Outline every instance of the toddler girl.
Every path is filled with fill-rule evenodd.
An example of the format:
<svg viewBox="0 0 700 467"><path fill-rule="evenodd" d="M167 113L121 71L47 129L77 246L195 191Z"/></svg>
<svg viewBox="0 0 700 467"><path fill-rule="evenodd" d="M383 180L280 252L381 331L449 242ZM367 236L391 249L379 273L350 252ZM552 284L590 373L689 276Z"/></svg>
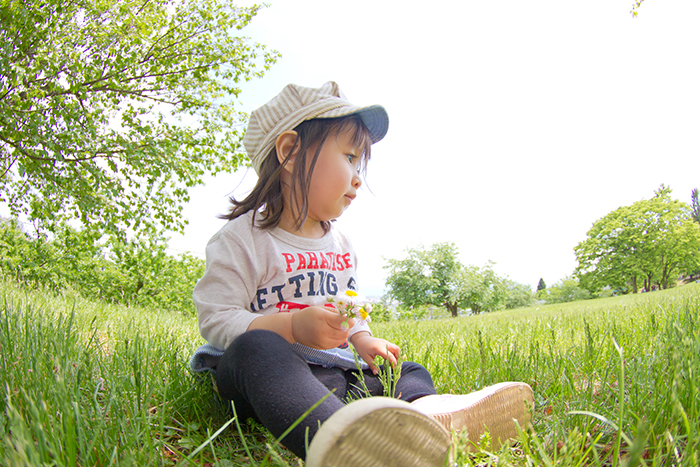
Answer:
<svg viewBox="0 0 700 467"><path fill-rule="evenodd" d="M233 198L227 224L208 242L206 272L193 291L201 334L209 344L198 349L190 364L195 371L214 370L219 395L233 403L240 420L255 418L277 438L301 417L301 422L280 442L310 465L380 466L443 465L449 453L450 430L468 429L476 436L488 427L493 439L506 439L515 433L514 417L523 425L527 417L525 400L532 401L530 386L520 383L505 383L468 396L436 396L429 372L417 363L403 362L394 398L381 397L383 390L373 358L380 355L389 365L396 366L400 347L373 335L365 321L342 315L328 302L358 290L355 253L350 242L332 223L354 201L371 153L371 145L384 137L388 129L388 115L382 106L357 107L350 103L333 81L315 89L290 84L272 100L252 113L243 143L259 179L251 193L242 202ZM362 385L356 362L348 342L362 359ZM498 416L473 416L483 409L497 409Z"/></svg>

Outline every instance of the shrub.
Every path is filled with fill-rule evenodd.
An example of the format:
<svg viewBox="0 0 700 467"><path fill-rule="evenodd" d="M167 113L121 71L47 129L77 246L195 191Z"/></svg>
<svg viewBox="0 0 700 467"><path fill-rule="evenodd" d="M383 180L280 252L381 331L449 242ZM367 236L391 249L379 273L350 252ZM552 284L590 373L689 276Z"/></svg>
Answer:
<svg viewBox="0 0 700 467"><path fill-rule="evenodd" d="M0 272L33 288L42 287L57 293L70 287L84 296L99 298L111 303L129 305L141 305L194 314L194 305L191 298L192 290L197 280L204 273L204 261L191 255L170 256L166 251L166 240L160 236L145 238L137 237L127 241L111 239L106 241L87 230L78 230L65 225L53 238L39 232L32 234L25 232L18 221L11 219L0 219Z"/></svg>
<svg viewBox="0 0 700 467"><path fill-rule="evenodd" d="M568 276L547 289L547 294L545 299L548 304L569 302L593 298L592 294L587 290L581 287L578 279Z"/></svg>

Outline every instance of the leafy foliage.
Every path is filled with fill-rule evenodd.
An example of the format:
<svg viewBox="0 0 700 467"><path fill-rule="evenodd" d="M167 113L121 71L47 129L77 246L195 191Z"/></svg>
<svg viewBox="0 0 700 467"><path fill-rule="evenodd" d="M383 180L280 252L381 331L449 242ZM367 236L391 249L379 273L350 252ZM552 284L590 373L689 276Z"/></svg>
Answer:
<svg viewBox="0 0 700 467"><path fill-rule="evenodd" d="M386 283L388 289L387 298L398 300L404 308L413 309L426 305L442 306L448 309L453 317L457 316L460 308L469 308L473 314L508 307L524 306L532 302L532 292L527 287L499 277L493 270L493 263L489 263L482 268L462 265L457 258L458 252L456 245L451 242L435 243L428 251L422 248L409 248L405 259L388 259L385 268L390 270Z"/></svg>
<svg viewBox="0 0 700 467"><path fill-rule="evenodd" d="M470 308L472 313L476 314L486 311L493 311L505 307L505 289L503 281L493 270L493 263L490 262L482 268L471 266L462 267L453 278L450 300L458 307L463 308Z"/></svg>
<svg viewBox="0 0 700 467"><path fill-rule="evenodd" d="M632 16L636 18L638 15L638 11L637 11L641 5L644 1L645 0L633 0L633 3L632 8L630 12L632 15Z"/></svg>
<svg viewBox="0 0 700 467"><path fill-rule="evenodd" d="M540 278L539 283L538 281L537 292L538 292L542 290L546 290L547 287L545 282L543 278Z"/></svg>
<svg viewBox="0 0 700 467"><path fill-rule="evenodd" d="M531 290L530 286L518 283L507 278L503 278L502 281L506 291L505 304L505 309L512 309L526 307L532 305L535 300L535 296Z"/></svg>
<svg viewBox="0 0 700 467"><path fill-rule="evenodd" d="M543 278L540 278L535 295L539 300L546 298L547 291L547 287L545 282Z"/></svg>
<svg viewBox="0 0 700 467"><path fill-rule="evenodd" d="M392 320L392 312L390 308L384 303L379 301L372 301L372 311L371 318L373 323L388 322Z"/></svg>
<svg viewBox="0 0 700 467"><path fill-rule="evenodd" d="M589 299L593 298L593 295L587 290L581 287L578 279L572 276L568 276L548 288L543 296L548 304L570 302Z"/></svg>
<svg viewBox="0 0 700 467"><path fill-rule="evenodd" d="M691 193L692 211L691 215L694 221L700 224L700 207L699 192L697 188L694 188Z"/></svg>
<svg viewBox="0 0 700 467"><path fill-rule="evenodd" d="M13 215L39 221L46 229L59 230L66 219L76 219L91 229L123 236L128 229L182 230L186 221L180 216L182 204L189 200L187 189L202 183L203 174L234 170L245 161L239 149L239 117L231 101L240 93L237 83L261 76L277 58L277 52L266 52L264 47L236 33L252 20L260 7L235 7L226 0L103 0L66 2L59 0L1 0L0 11L0 202L8 203Z"/></svg>
<svg viewBox="0 0 700 467"><path fill-rule="evenodd" d="M408 256L403 260L389 259L387 268L391 271L386 283L389 290L388 296L399 301L406 307L411 308L422 305L429 304L447 307L453 315L457 317L457 306L452 297L455 275L461 271L462 267L456 257L457 253L456 246L452 243L437 243L428 251L416 248L407 250Z"/></svg>
<svg viewBox="0 0 700 467"><path fill-rule="evenodd" d="M700 260L700 226L691 220L689 205L670 198L671 190L662 185L652 199L635 202L631 206L621 207L595 222L586 239L574 248L579 263L576 273L585 289L596 291L608 286L614 289L638 291L640 284L648 292L654 287L665 288L672 287L678 275L697 270Z"/></svg>
<svg viewBox="0 0 700 467"><path fill-rule="evenodd" d="M73 289L87 297L99 298L111 303L131 305L141 305L194 314L194 307L191 296L196 280L203 275L204 261L188 254L177 258L165 253L165 240L159 236L132 239L128 241L114 239L108 244L101 244L96 238L94 232L63 226L52 239L41 233L30 235L24 232L18 222L13 220L1 220L0 225L0 272L27 285L37 288L46 288L56 293L68 289Z"/></svg>

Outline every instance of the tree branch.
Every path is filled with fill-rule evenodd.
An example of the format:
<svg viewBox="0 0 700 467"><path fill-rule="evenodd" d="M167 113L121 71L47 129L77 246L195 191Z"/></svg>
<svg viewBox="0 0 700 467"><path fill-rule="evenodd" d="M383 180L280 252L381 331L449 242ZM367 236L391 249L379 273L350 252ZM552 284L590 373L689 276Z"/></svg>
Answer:
<svg viewBox="0 0 700 467"><path fill-rule="evenodd" d="M47 162L81 162L98 159L109 159L119 154L124 154L132 151L133 149L116 149L106 150L108 149L97 150L89 156L75 157L66 157L59 159L52 157L42 157L34 155L29 152L20 145L14 142L1 137L0 136L0 141L4 142L18 151L24 156L34 161ZM141 144L133 148L135 149L144 149L149 147L153 144ZM86 151L72 151L71 154L89 153L90 151L84 150Z"/></svg>
<svg viewBox="0 0 700 467"><path fill-rule="evenodd" d="M5 178L5 177L9 172L12 167L16 162L18 159L18 157L16 157L10 161L0 178ZM8 153L8 160L11 159Z"/></svg>

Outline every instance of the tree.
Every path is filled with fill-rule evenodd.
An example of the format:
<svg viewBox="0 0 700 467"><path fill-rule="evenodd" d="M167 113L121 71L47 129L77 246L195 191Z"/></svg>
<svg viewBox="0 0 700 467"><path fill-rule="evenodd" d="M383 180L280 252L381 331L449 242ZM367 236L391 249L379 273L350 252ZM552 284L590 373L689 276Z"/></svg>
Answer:
<svg viewBox="0 0 700 467"><path fill-rule="evenodd" d="M424 305L432 305L446 307L453 317L457 317L459 309L468 308L474 313L494 310L505 307L507 294L512 285L507 285L493 270L493 263L490 262L482 268L462 265L457 259L458 251L454 242L435 243L428 251L422 248L409 248L405 259L388 259L386 268L390 270L386 283L388 299L396 299L407 307L416 307Z"/></svg>
<svg viewBox="0 0 700 467"><path fill-rule="evenodd" d="M692 213L691 215L694 221L700 224L700 208L699 193L697 187L691 191Z"/></svg>
<svg viewBox="0 0 700 467"><path fill-rule="evenodd" d="M203 174L234 170L245 161L239 147L241 117L234 109L233 100L239 93L238 83L258 77L274 63L278 54L237 34L257 14L258 6L238 8L223 0L89 0L1 0L0 13L0 201L8 204L14 216L26 216L49 229L58 229L66 220L76 219L87 228L122 236L127 229L182 230L186 222L180 215L183 203L189 201L187 189L203 182Z"/></svg>
<svg viewBox="0 0 700 467"><path fill-rule="evenodd" d="M460 308L469 308L473 314L505 308L506 304L507 290L504 280L497 275L493 269L494 263L489 262L482 269L471 265L462 268L454 277L449 300Z"/></svg>
<svg viewBox="0 0 700 467"><path fill-rule="evenodd" d="M537 292L539 292L543 290L546 290L547 288L545 281L544 282L543 278L540 278L537 288Z"/></svg>
<svg viewBox="0 0 700 467"><path fill-rule="evenodd" d="M592 298L592 294L587 290L581 287L578 279L574 277L569 276L556 283L548 289L545 297L547 304L568 302L588 299Z"/></svg>
<svg viewBox="0 0 700 467"><path fill-rule="evenodd" d="M451 298L451 288L454 284L454 278L463 267L457 259L457 246L453 243L444 242L433 245L430 250L426 251L421 248L408 248L407 257L401 260L389 259L387 267L390 271L386 282L389 297L398 300L406 306L411 307L429 304L447 307L453 316L457 316L458 306Z"/></svg>
<svg viewBox="0 0 700 467"><path fill-rule="evenodd" d="M520 308L532 305L535 300L535 297L530 286L518 283L506 278L502 280L506 293L505 300L505 308L508 309Z"/></svg>
<svg viewBox="0 0 700 467"><path fill-rule="evenodd" d="M692 221L689 205L670 198L671 190L663 184L652 199L635 202L631 206L621 207L595 222L588 233L588 238L574 248L579 263L576 273L583 287L591 291L596 291L608 286L614 289L624 290L631 289L635 294L641 285L648 292L654 285L664 289L674 285L671 279L681 273L696 270L700 260L700 226Z"/></svg>
<svg viewBox="0 0 700 467"><path fill-rule="evenodd" d="M696 188L691 191L691 207L692 211L691 216L694 221L700 225L700 207L699 192L697 188ZM689 274L688 278L695 280L700 277L700 265L699 263L695 270L694 270Z"/></svg>
<svg viewBox="0 0 700 467"><path fill-rule="evenodd" d="M546 299L547 295L547 287L545 281L541 277L539 281L537 286L536 295L537 299Z"/></svg>

